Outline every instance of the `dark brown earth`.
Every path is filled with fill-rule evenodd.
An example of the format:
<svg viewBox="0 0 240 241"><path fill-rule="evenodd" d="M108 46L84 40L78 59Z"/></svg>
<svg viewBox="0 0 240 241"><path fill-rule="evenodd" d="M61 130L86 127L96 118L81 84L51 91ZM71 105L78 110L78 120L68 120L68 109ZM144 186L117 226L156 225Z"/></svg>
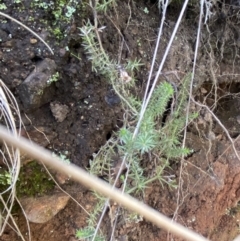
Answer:
<svg viewBox="0 0 240 241"><path fill-rule="evenodd" d="M4 12L19 20L41 35L54 50L54 55L38 40L22 27L8 20L0 23L0 61L0 76L18 100L24 124L28 133L33 140L58 154L68 152L67 157L74 163L86 169L89 165L89 160L120 126L124 114L120 104L111 87L103 77L91 71L91 64L85 55L79 29L88 19L93 20L91 9L87 7L79 7L70 23L60 27L63 32L67 29L67 35L60 40L50 31L54 17L40 8L36 12L28 1L21 3L21 12L18 5L6 0L5 2L8 7ZM157 210L187 227L214 241L231 241L240 231L240 214L239 210L240 190L240 164L224 131L212 116L196 105L191 106L199 112L199 117L188 127L187 145L193 150L193 154L182 163L178 161L172 161L171 168L165 175L175 176L180 189L171 189L156 182L147 187L143 200ZM220 3L214 10L215 14L209 24L209 33L204 26L199 52L194 87L194 99L210 106L229 132L238 150L240 151L240 142L238 138L240 132L239 111L240 102L239 97L239 42L238 33L240 29L237 13L240 9L236 4L232 7ZM106 27L101 36L103 46L112 58L117 59L121 55L121 61L138 58L144 64L136 74L137 84L141 97L150 67L159 25L160 16L156 4L149 1L125 1L118 1L116 6L104 14L99 15L99 24ZM198 7L190 5L188 8L163 70L175 84L179 84L175 74L181 78L191 70L197 31ZM32 241L56 241L65 240L74 241L76 230L85 227L87 215L74 201L70 200L65 208L45 224L30 223ZM41 106L27 111L20 98L20 86L41 61L47 58L54 60L60 77L52 86L51 95L48 102ZM136 223L128 223L120 218L115 235L116 240L146 240L150 241L181 240L143 220ZM91 192L78 184L63 180L61 186L89 212L94 209L95 199ZM164 42L160 46L158 61L160 60L174 26L181 7L176 4L169 7L163 35ZM69 112L61 123L57 121L51 111L51 104L66 105ZM25 217L18 211L14 216L22 232L28 241L28 232ZM21 240L16 233L7 227L0 239L4 241ZM110 232L107 213L102 226L108 236ZM44 132L50 141L48 142L35 128ZM150 172L152 164L143 163ZM40 19L48 20L47 27ZM30 21L28 17L33 17L35 21ZM126 43L120 48L122 40ZM144 12L145 7L150 13ZM57 186L53 192L58 191Z"/></svg>

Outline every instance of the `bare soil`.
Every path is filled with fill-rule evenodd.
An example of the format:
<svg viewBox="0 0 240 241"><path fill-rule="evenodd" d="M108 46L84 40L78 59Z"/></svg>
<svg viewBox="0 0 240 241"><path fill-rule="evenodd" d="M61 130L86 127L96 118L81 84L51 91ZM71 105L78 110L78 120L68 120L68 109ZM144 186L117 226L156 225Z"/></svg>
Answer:
<svg viewBox="0 0 240 241"><path fill-rule="evenodd" d="M91 70L91 64L84 52L79 29L88 19L93 20L91 8L80 8L71 21L62 27L62 31L69 30L60 40L50 31L54 17L41 8L37 10L27 1L20 6L6 0L7 9L5 12L27 25L43 37L54 50L53 56L40 41L35 39L30 33L12 21L7 20L0 23L0 57L1 63L0 68L1 78L9 87L18 101L26 130L34 141L57 153L66 153L71 162L86 169L89 165L89 160L120 126L124 114L118 99L112 92L112 88L104 78ZM168 217L174 217L176 221L214 241L231 241L239 232L240 209L238 204L240 197L240 164L223 129L206 111L201 110L198 119L190 125L188 131L187 144L194 152L183 164L172 160L171 167L165 175L174 175L179 185L179 189L171 189L156 182L148 186L143 201ZM232 64L238 62L238 37L235 33L239 28L237 19L231 19L232 24L226 24L225 19L236 10L237 6L233 9L226 8L225 16L221 15L220 5L214 20L209 24L212 37L212 45L208 45L209 32L205 30L201 41L194 90L195 99L211 106L218 100L214 111L229 131L236 145L237 150L240 150L240 142L237 138L240 132L239 113L240 104L238 94L240 88L238 82L239 67ZM105 14L99 15L99 25L107 27L101 34L103 46L112 58L121 60L140 58L144 64L136 74L139 95L142 96L150 66L161 16L155 2L141 0L135 1L117 1L117 5ZM195 7L189 6L163 70L174 83L180 84L176 74L181 80L191 69L196 38L198 13ZM19 86L34 69L38 62L48 57L55 61L60 76L58 81L54 83L54 91L49 102L34 110L28 111L24 108L19 97ZM76 229L85 227L87 215L74 201L70 200L66 207L48 222L43 224L30 223L32 241L57 241L64 240L75 241ZM120 218L115 234L116 240L160 241L180 239L144 220L134 223L128 223ZM69 181L62 181L62 188L70 194L90 213L94 207L95 199L91 192L80 185ZM169 7L168 15L158 57L159 62L171 34L181 7L176 4ZM57 122L52 113L50 104L54 102L67 106L69 111L63 122ZM18 211L14 216L23 234L28 238L28 232L25 217ZM8 226L0 239L5 241L22 239ZM103 229L110 232L108 214L103 224ZM42 130L51 142L47 143L44 135L36 134L36 128ZM148 173L152 171L153 163L143 163ZM212 80L214 72L215 84ZM200 107L193 106L197 111ZM226 51L222 52L223 46Z"/></svg>

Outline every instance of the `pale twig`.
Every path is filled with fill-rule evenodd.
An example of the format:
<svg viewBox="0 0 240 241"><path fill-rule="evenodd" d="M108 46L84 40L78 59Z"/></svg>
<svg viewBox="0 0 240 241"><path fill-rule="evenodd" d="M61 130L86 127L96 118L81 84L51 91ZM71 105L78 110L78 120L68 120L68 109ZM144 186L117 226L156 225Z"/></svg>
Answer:
<svg viewBox="0 0 240 241"><path fill-rule="evenodd" d="M31 143L25 139L21 137L16 137L11 134L2 126L0 126L0 136L1 140L12 146L21 150L32 157L38 160L40 159L43 163L51 167L56 170L66 174L72 176L72 178L81 183L87 187L94 190L126 207L126 208L139 214L159 227L169 230L176 235L180 236L188 240L197 241L207 241L207 239L196 233L171 220L150 207L143 203L128 195L124 194L111 186L104 181L98 178L91 175L84 170L72 164L67 164L63 163L60 159L56 157L52 157L51 153L43 148L33 143Z"/></svg>
<svg viewBox="0 0 240 241"><path fill-rule="evenodd" d="M28 232L29 241L31 241L31 231L28 218L27 219L27 215L24 209L25 208L23 208L21 203L17 197L15 197L15 198L18 203L18 205L19 205L26 220Z"/></svg>
<svg viewBox="0 0 240 241"><path fill-rule="evenodd" d="M176 34L179 27L181 21L189 0L185 0L184 4L183 5L179 16L172 34L168 44L165 51L161 62L159 66L158 70L151 88L147 97L145 101L143 102L141 110L139 119L136 127L134 131L133 138L135 138L137 134L144 116L146 110L150 100L153 93L159 77L161 73L162 69L167 57L171 47ZM160 30L159 32L159 36L161 34ZM160 42L160 39L159 40Z"/></svg>
<svg viewBox="0 0 240 241"><path fill-rule="evenodd" d="M158 35L154 52L153 56L150 70L146 87L144 97L142 102L143 102L142 106L144 106L147 98L147 96L149 89L150 84L153 72L153 70L155 63L157 54L159 47L160 42L162 34L163 28L164 22L165 24L166 12L167 8L168 7L165 7L162 12L162 16L160 26ZM169 0L166 1L166 6L168 5L168 2Z"/></svg>
<svg viewBox="0 0 240 241"><path fill-rule="evenodd" d="M102 45L102 42L100 37L98 28L97 13L96 8L98 1L98 0L93 1L95 2L93 5L92 0L90 0L90 4L89 4L92 9L93 13L94 21L94 28L98 41L99 46L101 50L101 51L106 59L107 59L107 57L104 49Z"/></svg>
<svg viewBox="0 0 240 241"><path fill-rule="evenodd" d="M0 195L0 199L2 204L3 204L5 210L6 209L9 214L8 215L5 219L4 217L4 223L5 225L3 225L2 230L4 230L6 225L9 223L8 222L8 221L10 218L13 224L16 229L15 231L18 235L19 236L20 236L23 241L25 241L25 239L20 231L18 226L15 221L12 215L11 214L12 204L13 202L12 202L10 207L7 207L7 205L4 200L2 196L3 195ZM1 233L0 237L2 235L2 231ZM14 201L15 197L15 195L13 200Z"/></svg>
<svg viewBox="0 0 240 241"><path fill-rule="evenodd" d="M129 16L128 19L126 26L126 30L128 28L132 15L132 11L130 5L130 1L132 0L128 0Z"/></svg>
<svg viewBox="0 0 240 241"><path fill-rule="evenodd" d="M16 182L17 182L20 169L20 154L19 150L8 146L3 142L4 148L3 146L4 151L1 151L1 155L3 156L4 162L8 169L8 172L10 176L11 183L6 190L2 191L0 195L2 204L5 205L1 215L5 214L4 221L1 225L0 235L2 234L8 222L9 218L12 219L11 211L13 206L14 200L16 196ZM16 111L16 115L19 119L21 124L20 112L16 101L14 97L10 91L0 78L0 103L1 117L6 125L9 132L13 133L13 135L18 136L19 132L16 130L15 119L13 115L12 110ZM6 202L2 197L2 193L9 193ZM22 235L19 233L20 237ZM15 228L18 230L18 227ZM15 223L14 224L16 227Z"/></svg>
<svg viewBox="0 0 240 241"><path fill-rule="evenodd" d="M43 42L45 46L49 49L49 50L54 56L54 52L53 51L47 43L36 33L28 27L19 21L12 17L7 14L6 14L2 12L0 12L0 15L5 17L15 22L23 27L30 32L35 36L42 42Z"/></svg>
<svg viewBox="0 0 240 241"><path fill-rule="evenodd" d="M194 54L194 58L193 67L190 85L189 95L190 97L192 96L193 84L193 79L194 81L196 67L197 57L199 45L201 30L202 21L203 13L203 5L204 1L202 0L201 0L200 5L200 12L198 26L197 36ZM180 206L180 193L182 189L183 182L182 177L183 168L184 160L184 156L182 156L181 161L179 177L179 185L177 195L177 206L174 213L173 219L175 220L176 217ZM190 108L191 98L189 98L188 101L186 112L186 126L184 130L183 140L182 142L182 146L184 149L186 142L187 131L187 127L189 116L189 112Z"/></svg>
<svg viewBox="0 0 240 241"><path fill-rule="evenodd" d="M224 126L216 115L212 112L208 106L201 104L198 102L194 100L195 99L191 97L191 99L195 104L200 106L206 109L207 109L208 112L212 115L215 120L220 126L223 130L227 136L232 145L232 147L236 156L237 156L237 157L240 162L240 157L235 147L234 142L225 126Z"/></svg>

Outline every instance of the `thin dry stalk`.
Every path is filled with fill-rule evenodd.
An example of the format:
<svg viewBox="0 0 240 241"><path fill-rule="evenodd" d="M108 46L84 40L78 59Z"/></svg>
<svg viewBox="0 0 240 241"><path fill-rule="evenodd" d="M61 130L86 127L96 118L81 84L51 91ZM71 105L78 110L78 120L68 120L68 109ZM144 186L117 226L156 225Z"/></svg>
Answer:
<svg viewBox="0 0 240 241"><path fill-rule="evenodd" d="M201 30L202 21L203 13L203 7L204 1L201 1L200 4L200 12L199 16L198 29L196 43L194 55L194 59L192 73L190 87L189 94L190 98L192 95L193 86L193 82L195 75L196 65L197 61L197 57L199 45ZM173 220L176 220L178 215L178 211L180 206L180 198L182 189L183 181L182 176L183 172L183 168L185 160L184 161L184 156L182 156L181 161L179 177L179 185L177 195L177 205L176 209L174 213ZM184 130L183 140L182 143L182 147L184 148L186 144L187 128L186 128L188 123L191 98L190 99L189 97L186 111L186 126Z"/></svg>
<svg viewBox="0 0 240 241"><path fill-rule="evenodd" d="M158 79L161 74L162 70L163 67L169 52L172 45L173 41L174 40L180 24L181 22L189 0L185 0L184 4L183 5L179 16L172 34L170 39L163 56L162 60L160 64L156 75L151 88L148 95L147 96L146 100L144 100L142 106L139 119L134 132L133 137L134 138L135 138L137 134L144 116L146 110L152 95L155 89ZM160 29L158 34L161 35L161 29ZM155 52L157 51L157 49L155 49ZM160 38L157 40L160 41ZM153 54L155 55L157 53L155 53ZM164 7L167 8L167 6Z"/></svg>
<svg viewBox="0 0 240 241"><path fill-rule="evenodd" d="M0 200L3 205L3 210L1 210L1 218L2 218L0 234L1 235L5 229L6 225L9 225L9 219L11 220L14 226L14 230L16 230L19 236L24 240L25 240L12 216L11 213L14 201L16 197L16 182L17 182L20 169L20 154L19 150L8 146L4 141L3 143L2 150L0 151L3 162L7 168L7 172L9 176L10 185L6 190L2 191L0 196ZM1 118L1 122L5 123L9 132L10 132L15 136L19 136L19 132L17 131L15 123L15 119L17 116L21 123L20 113L16 101L14 97L10 91L0 79L0 100ZM4 194L8 194L6 200L1 196ZM13 110L16 113L14 118Z"/></svg>

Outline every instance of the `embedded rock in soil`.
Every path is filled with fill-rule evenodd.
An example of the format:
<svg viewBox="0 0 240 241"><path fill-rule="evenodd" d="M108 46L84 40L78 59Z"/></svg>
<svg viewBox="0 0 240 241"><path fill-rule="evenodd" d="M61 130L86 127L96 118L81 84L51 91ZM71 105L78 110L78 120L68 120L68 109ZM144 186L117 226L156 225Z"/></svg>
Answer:
<svg viewBox="0 0 240 241"><path fill-rule="evenodd" d="M45 196L34 198L36 197L32 197L24 198L20 199L20 202L25 212L27 218L30 222L37 223L44 223L50 220L61 210L66 206L70 197L67 195L62 193L58 193L50 196Z"/></svg>
<svg viewBox="0 0 240 241"><path fill-rule="evenodd" d="M57 133L52 130L52 129L45 127L40 126L38 127L34 127L34 129L28 130L26 131L22 129L21 135L26 138L27 138L32 141L43 147L47 147L56 136L57 138ZM21 163L23 164L27 164L27 163L32 161L33 160L31 157L24 153L21 153Z"/></svg>
<svg viewBox="0 0 240 241"><path fill-rule="evenodd" d="M39 126L38 127L34 127L34 128L35 129L27 130L27 132L23 135L28 138L32 141L43 147L45 147L50 144L50 143L57 135L56 131L55 133L51 128Z"/></svg>
<svg viewBox="0 0 240 241"><path fill-rule="evenodd" d="M52 84L51 83L51 78L56 72L56 65L54 61L50 59L46 58L37 65L36 67L32 72L24 81L18 88L20 98L26 110L29 111L33 110L49 102L52 98L54 94L54 88Z"/></svg>
<svg viewBox="0 0 240 241"><path fill-rule="evenodd" d="M69 109L67 105L63 105L56 102L52 102L50 105L51 110L53 115L57 121L58 122L63 122L69 112Z"/></svg>

